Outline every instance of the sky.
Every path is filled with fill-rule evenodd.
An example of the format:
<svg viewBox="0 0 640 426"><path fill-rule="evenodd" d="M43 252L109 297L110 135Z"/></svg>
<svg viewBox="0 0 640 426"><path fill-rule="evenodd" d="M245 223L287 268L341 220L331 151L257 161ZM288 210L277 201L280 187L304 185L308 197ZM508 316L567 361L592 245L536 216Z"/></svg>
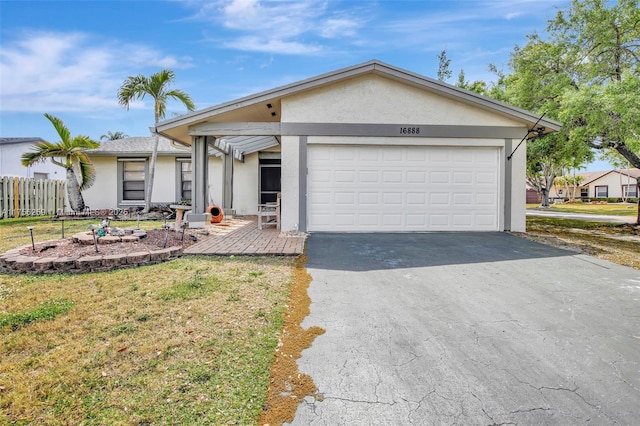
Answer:
<svg viewBox="0 0 640 426"><path fill-rule="evenodd" d="M467 80L494 80L488 64L508 72L509 56L515 45L525 45L527 34L544 32L548 20L570 4L570 0L396 0L392 1L276 0L170 0L110 0L58 1L0 0L0 137L39 137L56 143L60 138L43 114L48 113L61 118L73 135L86 135L96 140L110 132L123 132L130 136L147 136L153 123L153 102L148 99L133 103L128 110L117 103L117 91L127 77L141 74L148 76L162 69L173 69L176 77L173 87L189 94L200 109L374 59L437 79L438 55L444 48L451 62L452 78L448 81L455 84L459 71L463 70ZM168 103L166 119L183 114L187 111L181 103ZM592 165L589 169L599 170L601 165Z"/></svg>

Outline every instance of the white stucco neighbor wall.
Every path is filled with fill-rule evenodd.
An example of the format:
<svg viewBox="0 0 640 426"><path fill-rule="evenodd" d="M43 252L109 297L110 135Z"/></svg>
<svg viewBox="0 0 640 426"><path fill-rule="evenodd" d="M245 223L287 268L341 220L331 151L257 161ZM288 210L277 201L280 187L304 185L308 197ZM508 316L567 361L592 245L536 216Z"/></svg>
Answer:
<svg viewBox="0 0 640 426"><path fill-rule="evenodd" d="M0 144L0 176L11 176L29 178L33 178L35 173L44 173L48 175L48 179L53 180L66 180L66 171L61 167L54 164L49 160L43 163L38 163L28 167L22 165L21 160L22 154L31 150L32 144L28 143L14 143L10 144Z"/></svg>
<svg viewBox="0 0 640 426"><path fill-rule="evenodd" d="M368 75L348 80L329 86L292 96L282 100L282 122L352 123L411 124L465 125L504 126L518 126L518 123L490 112L429 92L379 76Z"/></svg>
<svg viewBox="0 0 640 426"><path fill-rule="evenodd" d="M92 157L91 159L96 169L96 179L94 185L88 189L82 192L85 203L90 209L106 209L110 208L115 209L118 205L117 194L118 190L117 185L117 161L116 157Z"/></svg>

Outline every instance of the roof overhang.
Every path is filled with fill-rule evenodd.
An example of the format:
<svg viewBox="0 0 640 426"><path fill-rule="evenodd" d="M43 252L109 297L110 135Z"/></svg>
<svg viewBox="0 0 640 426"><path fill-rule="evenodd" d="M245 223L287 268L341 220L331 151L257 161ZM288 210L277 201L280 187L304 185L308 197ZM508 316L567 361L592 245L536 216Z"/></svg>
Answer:
<svg viewBox="0 0 640 426"><path fill-rule="evenodd" d="M560 131L561 123L541 117L533 113L451 85L374 60L328 73L204 109L158 123L156 131L166 137L187 144L191 144L191 138L196 135L198 128L209 123L260 123L264 128L264 135L276 136L283 134L278 132L281 114L281 102L283 98L363 75L373 73L411 85L422 90L430 91L524 123L530 130L534 125L544 134ZM222 129L219 136L225 136Z"/></svg>

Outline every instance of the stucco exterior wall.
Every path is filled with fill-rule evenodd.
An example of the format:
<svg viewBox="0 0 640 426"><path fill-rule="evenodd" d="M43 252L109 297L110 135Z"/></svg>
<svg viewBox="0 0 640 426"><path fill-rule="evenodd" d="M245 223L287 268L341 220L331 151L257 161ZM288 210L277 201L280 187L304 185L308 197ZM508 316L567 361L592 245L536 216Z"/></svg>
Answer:
<svg viewBox="0 0 640 426"><path fill-rule="evenodd" d="M253 215L257 214L258 196L259 166L258 153L246 155L244 163L238 161L234 161L233 203L233 207L238 215Z"/></svg>
<svg viewBox="0 0 640 426"><path fill-rule="evenodd" d="M93 157L91 158L96 170L96 179L94 185L88 189L82 192L86 205L91 209L114 209L118 207L117 169L117 157Z"/></svg>
<svg viewBox="0 0 640 426"><path fill-rule="evenodd" d="M457 101L379 76L370 75L359 77L282 99L282 122L352 123L411 124L464 125L502 126L519 126L523 125L493 113Z"/></svg>
<svg viewBox="0 0 640 426"><path fill-rule="evenodd" d="M526 144L523 143L514 154L510 161L505 158L511 153L505 151L503 159L506 163L506 167L511 167L511 205L505 210L511 212L510 219L511 225L509 230L513 232L526 232L526 191L524 190L526 179ZM518 141L513 141L514 145L512 149L517 145Z"/></svg>

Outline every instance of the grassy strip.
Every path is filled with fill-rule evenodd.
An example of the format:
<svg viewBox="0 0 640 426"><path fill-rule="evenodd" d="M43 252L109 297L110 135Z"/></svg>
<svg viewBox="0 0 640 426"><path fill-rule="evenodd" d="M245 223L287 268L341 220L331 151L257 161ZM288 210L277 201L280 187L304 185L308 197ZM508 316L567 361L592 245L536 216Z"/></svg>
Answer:
<svg viewBox="0 0 640 426"><path fill-rule="evenodd" d="M527 229L530 230L536 227L559 227L564 228L587 229L608 228L613 229L625 226L626 225L608 222L589 221L578 219L537 216L529 215L527 218Z"/></svg>
<svg viewBox="0 0 640 426"><path fill-rule="evenodd" d="M32 310L14 313L0 313L0 328L10 326L13 331L17 330L20 326L29 324L41 320L51 320L62 314L69 312L73 308L74 304L73 301L65 299L54 299L42 302L38 307Z"/></svg>
<svg viewBox="0 0 640 426"><path fill-rule="evenodd" d="M563 204L552 204L547 208L543 209L546 211L552 211L572 213L595 214L617 216L637 216L637 204L625 203L595 204L585 203L567 203ZM540 207L537 205L527 205L527 208L535 208Z"/></svg>

